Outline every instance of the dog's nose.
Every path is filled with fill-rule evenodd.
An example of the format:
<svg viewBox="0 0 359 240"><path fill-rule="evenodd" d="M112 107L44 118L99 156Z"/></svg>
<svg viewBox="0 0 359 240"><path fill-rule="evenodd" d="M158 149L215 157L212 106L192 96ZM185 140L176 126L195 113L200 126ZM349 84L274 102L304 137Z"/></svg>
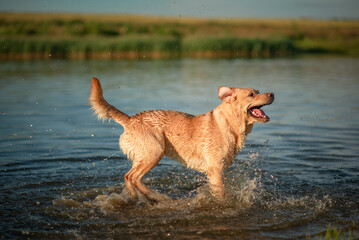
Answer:
<svg viewBox="0 0 359 240"><path fill-rule="evenodd" d="M268 95L267 93L268 97L273 98L274 97L274 93L268 93Z"/></svg>

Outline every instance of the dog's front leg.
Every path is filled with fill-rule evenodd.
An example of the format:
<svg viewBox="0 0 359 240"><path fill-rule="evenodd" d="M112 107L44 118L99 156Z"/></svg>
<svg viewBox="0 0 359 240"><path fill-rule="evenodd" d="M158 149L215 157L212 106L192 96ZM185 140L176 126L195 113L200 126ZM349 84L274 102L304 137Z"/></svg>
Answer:
<svg viewBox="0 0 359 240"><path fill-rule="evenodd" d="M209 167L207 171L207 176L209 180L210 187L211 193L217 200L222 201L224 200L225 190L224 192L223 175L223 169L220 167Z"/></svg>

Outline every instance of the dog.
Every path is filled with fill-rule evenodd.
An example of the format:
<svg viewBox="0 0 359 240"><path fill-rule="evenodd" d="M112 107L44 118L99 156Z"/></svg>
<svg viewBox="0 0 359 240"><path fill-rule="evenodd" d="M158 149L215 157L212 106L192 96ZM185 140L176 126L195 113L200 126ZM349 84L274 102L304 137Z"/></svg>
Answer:
<svg viewBox="0 0 359 240"><path fill-rule="evenodd" d="M158 164L165 155L170 158L178 161L187 167L205 173L208 178L211 194L217 199L223 199L225 195L223 180L223 173L225 169L231 166L236 156L244 145L247 136L251 131L255 122L266 122L270 120L261 108L274 102L274 93L268 93L260 94L258 90L247 88L241 88L219 87L218 95L222 102L214 110L196 116L181 112L166 110L155 110L147 111L136 114L131 117L109 104L103 97L103 92L100 82L97 78L92 78L92 84L89 102L92 108L99 119L112 119L123 126L124 132L120 137L119 144L121 149L133 163L131 169L124 176L127 191L134 198L138 198L138 194L144 195L148 200L157 202L155 191L148 188L142 181L142 177L149 171Z"/></svg>

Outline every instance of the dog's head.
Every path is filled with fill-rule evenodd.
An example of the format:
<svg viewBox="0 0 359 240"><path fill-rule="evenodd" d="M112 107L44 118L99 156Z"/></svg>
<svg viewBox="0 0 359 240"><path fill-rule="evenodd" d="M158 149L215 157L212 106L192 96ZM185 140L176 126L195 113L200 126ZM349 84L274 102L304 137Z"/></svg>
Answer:
<svg viewBox="0 0 359 240"><path fill-rule="evenodd" d="M226 104L230 104L233 110L239 113L246 118L247 122L251 124L255 122L268 122L270 119L261 108L266 105L271 104L274 100L274 93L266 93L260 94L258 90L249 88L238 88L220 87L218 90L218 95L221 100Z"/></svg>

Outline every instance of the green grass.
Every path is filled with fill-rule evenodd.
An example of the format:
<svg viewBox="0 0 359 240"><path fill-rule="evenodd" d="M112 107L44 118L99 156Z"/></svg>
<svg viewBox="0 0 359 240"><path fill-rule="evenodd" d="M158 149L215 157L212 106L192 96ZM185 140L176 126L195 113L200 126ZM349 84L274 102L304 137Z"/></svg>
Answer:
<svg viewBox="0 0 359 240"><path fill-rule="evenodd" d="M21 39L4 39L0 40L0 55L7 56L15 55L19 57L29 57L33 56L46 58L49 56L53 57L70 58L76 56L84 58L89 58L94 57L101 53L106 53L110 54L134 52L138 54L132 56L135 58L143 53L167 53L168 56L177 57L182 55L189 56L193 53L203 53L207 52L212 53L212 57L221 56L234 57L238 56L251 57L261 57L286 56L294 53L294 46L289 40L268 40L229 38L194 38L184 39L165 37L124 37L122 38L84 39L71 39L67 40L63 39L58 40L52 39L31 39L27 38Z"/></svg>
<svg viewBox="0 0 359 240"><path fill-rule="evenodd" d="M351 230L344 232L342 232L342 230L335 228L337 227L331 227L333 226L329 225L323 239L326 240L351 240L356 239L356 235L355 237Z"/></svg>
<svg viewBox="0 0 359 240"><path fill-rule="evenodd" d="M135 23L129 21L119 22L103 22L96 20L91 20L87 21L80 18L76 18L67 20L57 19L53 19L46 21L40 21L22 20L10 21L0 18L0 34L3 36L22 36L49 35L53 34L58 35L80 37L96 36L101 37L113 37L125 35L140 35L147 34L159 36L173 36L177 37L181 36L180 30L178 29L179 25L177 24L166 23L166 24L161 23L147 24L146 22L133 24Z"/></svg>
<svg viewBox="0 0 359 240"><path fill-rule="evenodd" d="M209 52L216 53L229 53L233 57L237 56L254 57L263 57L286 56L291 55L295 52L295 48L293 44L290 40L286 39L247 39L231 37L195 37L183 40L183 51L187 53Z"/></svg>
<svg viewBox="0 0 359 240"><path fill-rule="evenodd" d="M0 53L41 53L64 54L75 52L97 52L110 51L108 52L121 51L168 51L172 50L170 46L176 45L176 42L172 40L162 39L158 39L154 40L150 39L137 39L128 38L124 39L115 40L109 39L100 40L96 39L76 39L70 40L62 39L58 40L50 39L6 39L0 40Z"/></svg>
<svg viewBox="0 0 359 240"><path fill-rule="evenodd" d="M359 56L359 21L330 20L326 21L302 19L257 19L213 19L175 18L123 15L57 14L33 14L0 13L0 58L4 59L19 58L47 58L51 57L64 58L96 58L111 57L140 58L145 55L149 57L241 57L245 58L260 57L278 57L304 53L309 54L335 54L355 56Z"/></svg>
<svg viewBox="0 0 359 240"><path fill-rule="evenodd" d="M341 39L329 41L326 41L322 39L310 39L306 38L299 41L295 41L294 44L296 45L297 49L298 52L318 54L326 54L324 53L334 54L354 56L359 56L359 39L357 40L352 40L348 39L348 40Z"/></svg>
<svg viewBox="0 0 359 240"><path fill-rule="evenodd" d="M356 232L351 230L352 229L347 230L339 229L331 225L329 225L326 230L324 234L320 234L319 236L311 236L309 235L305 238L308 239L314 239L319 240L317 239L324 240L351 240L358 239L359 236L358 236Z"/></svg>

